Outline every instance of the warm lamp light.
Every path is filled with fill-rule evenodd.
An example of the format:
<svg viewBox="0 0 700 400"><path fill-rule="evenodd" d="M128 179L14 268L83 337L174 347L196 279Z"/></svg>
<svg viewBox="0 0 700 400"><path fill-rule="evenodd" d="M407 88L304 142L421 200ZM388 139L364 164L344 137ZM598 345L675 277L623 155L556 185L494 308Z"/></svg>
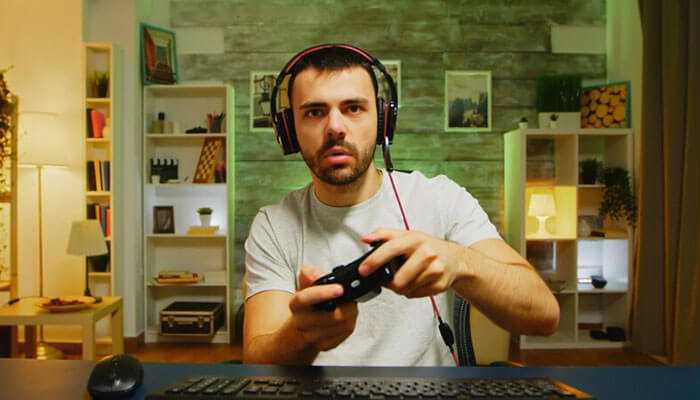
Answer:
<svg viewBox="0 0 700 400"><path fill-rule="evenodd" d="M99 220L83 220L81 221L74 221L72 224L67 249L68 254L88 257L107 254L108 250ZM86 262L85 271L85 288L84 295L92 297L89 287L88 267Z"/></svg>
<svg viewBox="0 0 700 400"><path fill-rule="evenodd" d="M548 234L545 229L546 219L553 216L556 216L556 208L554 198L552 194L532 194L528 211L528 215L538 218L538 230L535 235L538 237L546 237Z"/></svg>

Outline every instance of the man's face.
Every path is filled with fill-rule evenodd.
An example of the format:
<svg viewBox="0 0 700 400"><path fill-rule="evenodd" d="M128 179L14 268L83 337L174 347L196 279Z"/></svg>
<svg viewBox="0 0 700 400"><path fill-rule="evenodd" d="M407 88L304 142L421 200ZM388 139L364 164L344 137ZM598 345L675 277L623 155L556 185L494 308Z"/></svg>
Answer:
<svg viewBox="0 0 700 400"><path fill-rule="evenodd" d="M372 161L375 149L377 120L375 95L371 79L366 70L359 66L335 71L321 71L310 67L297 75L293 87L292 100L296 133L302 156L314 175L322 181L332 185L345 185L354 181L365 173Z"/></svg>

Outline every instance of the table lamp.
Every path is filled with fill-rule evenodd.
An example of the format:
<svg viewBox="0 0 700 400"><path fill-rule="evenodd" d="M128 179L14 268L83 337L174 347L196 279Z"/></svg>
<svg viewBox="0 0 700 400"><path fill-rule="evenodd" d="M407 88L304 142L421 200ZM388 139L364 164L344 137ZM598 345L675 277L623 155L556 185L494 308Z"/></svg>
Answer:
<svg viewBox="0 0 700 400"><path fill-rule="evenodd" d="M108 250L99 220L88 220L74 221L72 224L67 249L68 254L88 257L107 254ZM89 286L88 264L86 261L85 270L85 285L84 296L95 297L96 303L102 299L92 296Z"/></svg>
<svg viewBox="0 0 700 400"><path fill-rule="evenodd" d="M554 198L552 194L532 194L527 215L535 217L538 219L538 230L535 234L536 237L545 237L549 236L548 232L545 229L546 219L553 216L556 216L556 208Z"/></svg>

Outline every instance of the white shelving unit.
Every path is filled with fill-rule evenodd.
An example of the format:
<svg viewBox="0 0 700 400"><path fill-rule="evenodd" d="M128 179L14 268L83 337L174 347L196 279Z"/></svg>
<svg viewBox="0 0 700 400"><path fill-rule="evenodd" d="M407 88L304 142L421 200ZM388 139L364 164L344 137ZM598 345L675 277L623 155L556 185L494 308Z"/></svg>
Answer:
<svg viewBox="0 0 700 400"><path fill-rule="evenodd" d="M604 185L579 183L579 160L596 158L606 167L623 167L632 174L632 129L525 129L506 132L504 142L505 160L506 238L510 245L527 258L545 279L563 282L563 290L553 291L560 307L560 322L558 330L550 337L520 336L520 346L524 349L601 348L623 347L626 343L592 339L589 330L612 326L627 328L633 230L623 222L604 220L602 228L619 230L622 237L609 238L595 237L578 237L578 223L581 218L597 216ZM536 236L539 221L528 213L532 194L548 193L553 196L556 207L556 215L548 219L545 225L548 232L546 237ZM579 278L587 278L593 275L602 275L608 282L604 289L597 289L588 283L580 283Z"/></svg>
<svg viewBox="0 0 700 400"><path fill-rule="evenodd" d="M101 257L100 261L86 261L90 290L94 296L112 296L119 292L116 276L120 273L115 256L120 243L115 234L118 227L114 225L120 221L119 210L115 203L113 194L119 190L117 186L119 181L114 175L119 173L115 165L119 164L115 157L115 143L121 140L120 97L121 78L119 69L121 53L118 48L109 42L85 42L83 46L83 69L84 73L83 108L85 112L83 117L84 157L85 161L108 161L110 165L109 179L102 179L110 190L95 190L89 186L87 165L85 168L86 183L85 198L86 217L90 217L86 210L96 204L109 208L110 212L108 219L110 233L103 229L109 254ZM87 112L88 108L98 111L105 115L105 125L102 138L90 137L88 123L90 116ZM95 72L106 72L109 76L108 90L106 97L97 97L92 81ZM99 343L112 342L108 320L98 322L96 333Z"/></svg>
<svg viewBox="0 0 700 400"><path fill-rule="evenodd" d="M233 324L231 314L234 289L231 270L234 235L234 160L235 156L234 127L234 92L231 86L219 84L205 85L154 85L144 87L143 130L144 156L144 197L143 202L145 321L146 330L145 341L150 343L169 341L230 343ZM225 324L211 337L159 335L159 312L174 301L187 301L220 302L224 304ZM205 139L219 138L225 141L220 159L226 166L226 182L192 183ZM151 158L178 159L178 183L151 183ZM202 282L194 284L159 284L153 279L162 270L188 270L204 277ZM200 225L196 211L200 206L213 208L211 225L220 227L215 235L187 235L188 227ZM174 233L154 233L154 206L172 206L174 210ZM222 133L188 134L183 131L198 126L207 127L207 113L226 113ZM151 127L159 112L165 112L165 121L175 121L183 132L154 133Z"/></svg>

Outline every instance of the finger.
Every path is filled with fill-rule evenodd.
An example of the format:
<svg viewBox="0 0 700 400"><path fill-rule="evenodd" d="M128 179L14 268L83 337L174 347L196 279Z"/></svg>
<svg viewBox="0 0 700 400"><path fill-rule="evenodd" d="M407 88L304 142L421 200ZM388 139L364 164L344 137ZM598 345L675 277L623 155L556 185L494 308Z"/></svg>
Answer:
<svg viewBox="0 0 700 400"><path fill-rule="evenodd" d="M352 302L341 305L331 312L309 309L295 315L299 329L303 331L312 331L320 329L325 329L338 325L342 325L356 321L358 313L357 308L357 303Z"/></svg>
<svg viewBox="0 0 700 400"><path fill-rule="evenodd" d="M309 265L303 265L300 271L299 276L299 286L300 290L311 286L316 280L322 276L321 272L317 267Z"/></svg>
<svg viewBox="0 0 700 400"><path fill-rule="evenodd" d="M379 240L384 241L388 241L395 238L400 236L408 231L402 230L388 229L384 228L380 228L369 234L362 236L361 239L366 243L370 244L375 241Z"/></svg>
<svg viewBox="0 0 700 400"><path fill-rule="evenodd" d="M389 288L400 294L406 294L413 290L417 287L416 282L418 278L424 271L428 270L437 257L435 254L426 252L425 247L421 247L413 253L396 273L389 286ZM434 272L429 271L429 275Z"/></svg>
<svg viewBox="0 0 700 400"><path fill-rule="evenodd" d="M396 257L402 255L409 257L419 242L419 237L414 234L405 234L390 240L383 244L360 264L359 269L360 276L366 277Z"/></svg>
<svg viewBox="0 0 700 400"><path fill-rule="evenodd" d="M418 298L422 297L433 296L446 291L449 285L444 277L437 280L430 284L418 287L413 290L405 295L408 298Z"/></svg>
<svg viewBox="0 0 700 400"><path fill-rule="evenodd" d="M323 285L313 286L297 291L292 298L289 304L290 310L293 312L297 312L302 311L316 304L342 296L344 290L342 286L338 284L330 284L328 285Z"/></svg>

